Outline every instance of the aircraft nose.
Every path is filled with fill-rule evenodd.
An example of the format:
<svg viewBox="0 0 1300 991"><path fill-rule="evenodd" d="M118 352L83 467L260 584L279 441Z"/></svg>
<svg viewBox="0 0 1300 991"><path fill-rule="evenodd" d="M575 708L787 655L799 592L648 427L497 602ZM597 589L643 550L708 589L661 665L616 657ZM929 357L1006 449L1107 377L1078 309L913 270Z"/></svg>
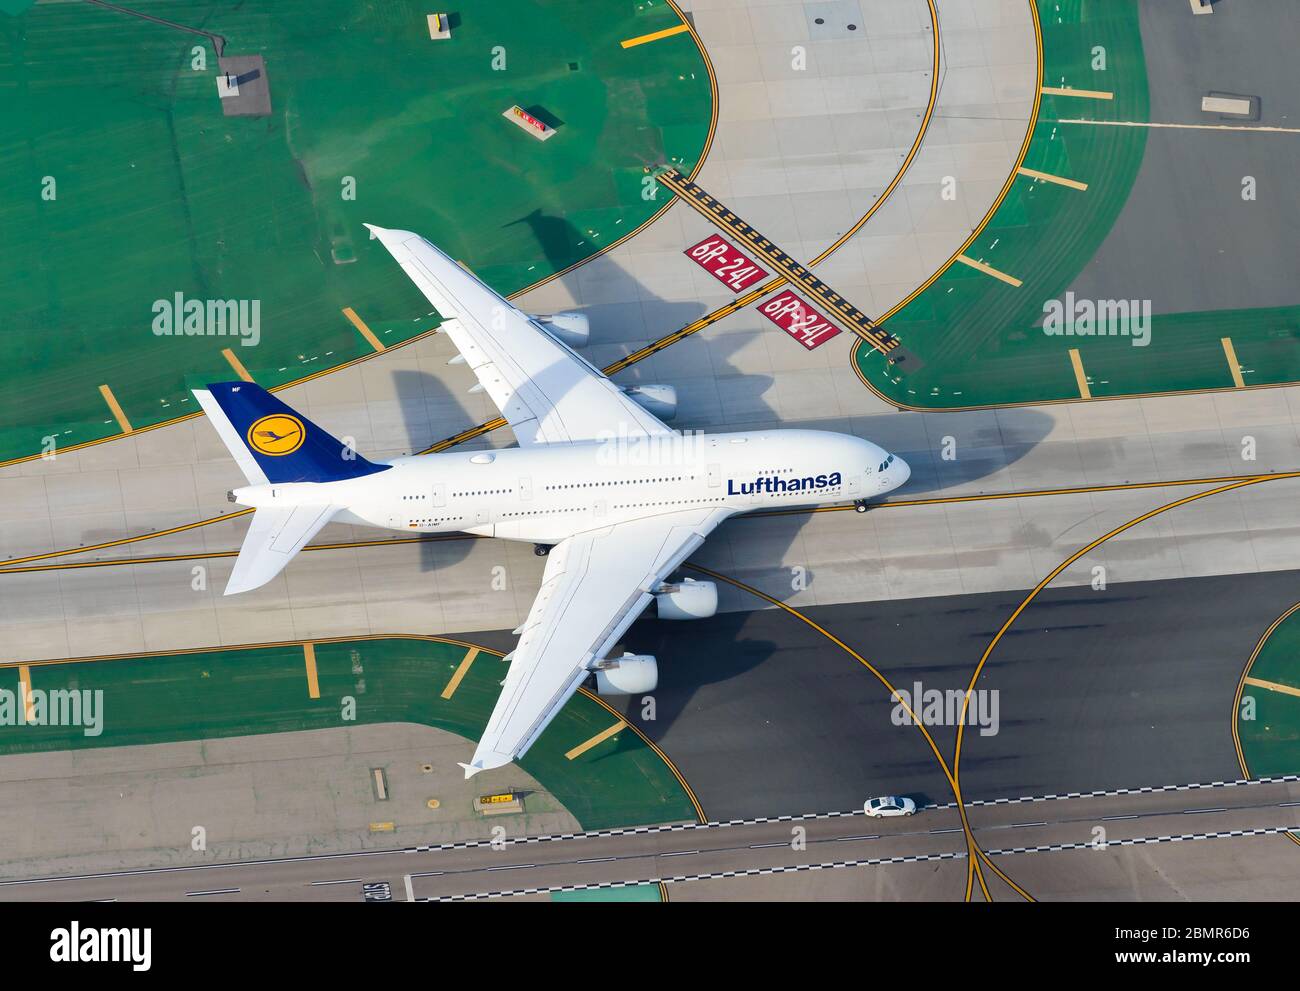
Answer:
<svg viewBox="0 0 1300 991"><path fill-rule="evenodd" d="M897 487L905 484L910 478L912 471L909 464L900 457L896 456L894 465L892 467L897 476Z"/></svg>

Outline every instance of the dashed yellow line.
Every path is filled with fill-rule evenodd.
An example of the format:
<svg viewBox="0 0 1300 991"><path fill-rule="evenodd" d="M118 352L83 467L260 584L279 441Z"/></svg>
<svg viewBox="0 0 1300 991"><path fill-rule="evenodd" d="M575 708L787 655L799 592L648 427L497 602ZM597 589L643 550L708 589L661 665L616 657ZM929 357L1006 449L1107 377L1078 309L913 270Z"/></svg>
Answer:
<svg viewBox="0 0 1300 991"><path fill-rule="evenodd" d="M1222 337L1221 342L1234 383L1237 388L1244 388L1245 384L1240 365L1230 337Z"/></svg>
<svg viewBox="0 0 1300 991"><path fill-rule="evenodd" d="M320 699L320 693L314 643L306 642L303 646L305 666L309 697L313 699Z"/></svg>
<svg viewBox="0 0 1300 991"><path fill-rule="evenodd" d="M441 698L445 700L451 699L479 652L479 648L475 647L468 650L441 694Z"/></svg>
<svg viewBox="0 0 1300 991"><path fill-rule="evenodd" d="M253 378L246 368L235 354L232 349L227 348L222 350L222 354L240 379L247 382L254 382Z"/></svg>
<svg viewBox="0 0 1300 991"><path fill-rule="evenodd" d="M1252 677L1248 677L1243 680L1245 684L1266 689L1267 690L1297 697L1300 697L1300 688L1290 686L1262 679Z"/></svg>
<svg viewBox="0 0 1300 991"><path fill-rule="evenodd" d="M133 429L125 413L107 384L99 385L99 390L123 433L127 434L131 433Z"/></svg>
<svg viewBox="0 0 1300 991"><path fill-rule="evenodd" d="M1043 94L1059 96L1076 97L1098 100L1113 100L1114 96L1113 92L1056 87L1049 87L1045 86L1040 89Z"/></svg>
<svg viewBox="0 0 1300 991"><path fill-rule="evenodd" d="M1092 398L1080 354L1079 349L1069 349L1069 356L1081 398L1086 400Z"/></svg>
<svg viewBox="0 0 1300 991"><path fill-rule="evenodd" d="M343 315L351 322L376 352L381 352L385 350L385 346L351 307L345 307L342 311Z"/></svg>
<svg viewBox="0 0 1300 991"><path fill-rule="evenodd" d="M615 735L627 727L627 722L620 717L619 721L578 746L566 752L565 757L569 760L574 760L589 750Z"/></svg>
<svg viewBox="0 0 1300 991"><path fill-rule="evenodd" d="M956 260L968 266L1014 287L1022 286L1022 280L1016 278L977 260L971 258L964 254L958 254Z"/></svg>
<svg viewBox="0 0 1300 991"><path fill-rule="evenodd" d="M690 30L688 25L684 23L671 28L625 40L620 43L622 48L627 49L686 32Z"/></svg>
<svg viewBox="0 0 1300 991"><path fill-rule="evenodd" d="M24 717L26 722L30 723L34 722L33 700L31 690L31 678L29 665L23 664L18 666L20 692L24 707Z"/></svg>
<svg viewBox="0 0 1300 991"><path fill-rule="evenodd" d="M1018 167L1017 172L1021 175L1085 192L1088 187L1086 183L1023 167Z"/></svg>

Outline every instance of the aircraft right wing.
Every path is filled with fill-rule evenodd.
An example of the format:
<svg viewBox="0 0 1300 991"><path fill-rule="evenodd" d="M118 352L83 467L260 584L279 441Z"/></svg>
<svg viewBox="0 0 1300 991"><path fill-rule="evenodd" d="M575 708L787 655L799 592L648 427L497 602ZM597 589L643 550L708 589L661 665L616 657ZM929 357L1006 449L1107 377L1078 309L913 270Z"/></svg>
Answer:
<svg viewBox="0 0 1300 991"><path fill-rule="evenodd" d="M522 756L591 671L591 666L608 652L649 603L654 589L679 566L730 513L719 509L689 509L622 523L570 536L551 548L541 587L521 631L501 693L470 763L463 765L467 777L485 769L501 766Z"/></svg>

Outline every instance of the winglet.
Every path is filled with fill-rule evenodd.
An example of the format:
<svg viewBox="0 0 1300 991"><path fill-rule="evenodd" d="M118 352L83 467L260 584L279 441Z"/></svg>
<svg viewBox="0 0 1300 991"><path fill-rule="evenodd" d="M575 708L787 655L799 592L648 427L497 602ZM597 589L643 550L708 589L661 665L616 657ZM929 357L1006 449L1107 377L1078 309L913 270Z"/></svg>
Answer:
<svg viewBox="0 0 1300 991"><path fill-rule="evenodd" d="M467 780L474 776L477 773L484 769L483 767L468 763L458 763L458 766L465 770L465 779Z"/></svg>

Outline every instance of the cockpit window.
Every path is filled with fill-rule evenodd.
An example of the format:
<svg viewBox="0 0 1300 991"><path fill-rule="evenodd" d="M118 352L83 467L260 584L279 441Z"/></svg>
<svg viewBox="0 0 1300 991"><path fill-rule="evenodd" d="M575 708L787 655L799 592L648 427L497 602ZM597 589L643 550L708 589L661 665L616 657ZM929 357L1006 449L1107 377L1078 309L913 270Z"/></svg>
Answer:
<svg viewBox="0 0 1300 991"><path fill-rule="evenodd" d="M878 466L878 472L884 472L895 460L895 455L890 454L885 461Z"/></svg>

